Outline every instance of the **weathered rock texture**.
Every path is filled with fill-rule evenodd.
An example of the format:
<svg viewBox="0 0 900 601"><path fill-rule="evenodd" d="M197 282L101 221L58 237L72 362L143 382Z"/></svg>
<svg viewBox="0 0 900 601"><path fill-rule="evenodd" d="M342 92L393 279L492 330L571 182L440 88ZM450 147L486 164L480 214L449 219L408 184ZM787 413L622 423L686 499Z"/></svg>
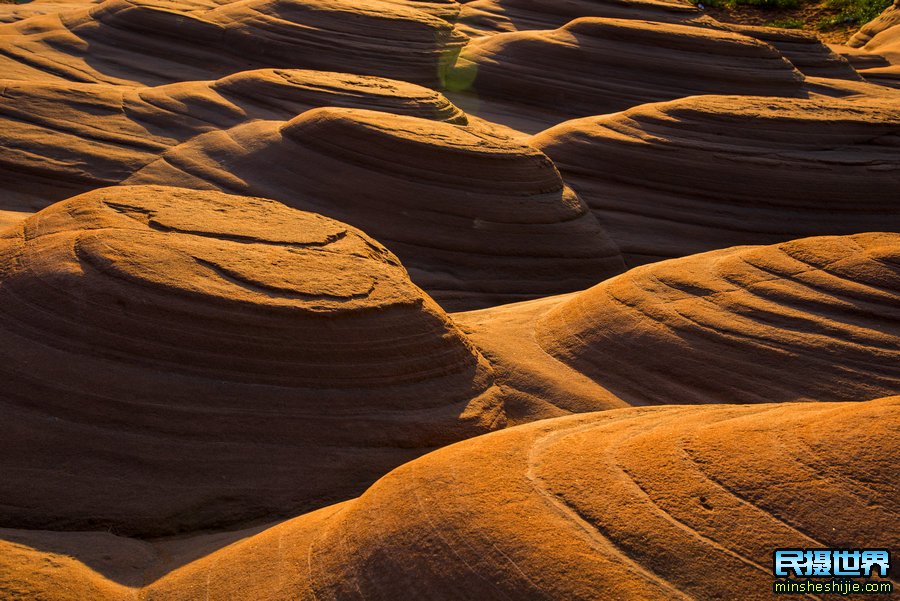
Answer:
<svg viewBox="0 0 900 601"><path fill-rule="evenodd" d="M215 189L276 199L291 206L320 213L360 227L399 255L415 281L448 308L465 309L581 289L624 270L622 258L590 211L563 182L555 166L542 152L527 144L471 127L352 109L324 108L307 112L290 121L257 122L202 136L169 151L125 181L130 183L176 185Z"/></svg>
<svg viewBox="0 0 900 601"><path fill-rule="evenodd" d="M558 165L566 182L573 186L592 209L631 265L741 244L765 244L807 236L878 231L900 231L897 203L900 180L900 106L893 97L868 97L851 100L823 99L814 100L707 96L642 106L622 113L570 121L537 135L532 141Z"/></svg>
<svg viewBox="0 0 900 601"><path fill-rule="evenodd" d="M85 82L160 84L177 81L214 79L246 69L271 67L300 68L381 76L436 86L466 40L448 21L403 4L370 0L363 4L346 0L242 0L203 10L184 2L155 2L151 0L108 0L100 4L77 10L32 17L18 22L0 26L0 71L6 79L46 79Z"/></svg>
<svg viewBox="0 0 900 601"><path fill-rule="evenodd" d="M449 83L453 89L471 90L483 97L533 105L556 113L583 116L619 111L641 104L701 94L732 94L778 96L803 96L803 76L772 46L741 34L712 29L634 20L599 18L579 18L556 30L507 33L473 40L463 51Z"/></svg>
<svg viewBox="0 0 900 601"><path fill-rule="evenodd" d="M861 55L857 55L856 60L861 62L867 68L863 70L864 78L879 84L900 88L900 4L896 0L893 5L889 6L879 17L862 27L848 42L848 46L859 50Z"/></svg>
<svg viewBox="0 0 900 601"><path fill-rule="evenodd" d="M900 503L894 469L900 458L895 439L900 420L900 397L858 403L817 403L627 409L545 421L481 437L430 454L393 471L358 499L255 532L158 544L138 543L98 533L58 534L2 531L0 564L35 574L31 582L13 581L19 590L67 601L81 592L95 599L118 599L134 593L169 600L256 598L329 601L361 598L390 601L401 598L510 600L610 598L626 600L772 599L772 548L842 548L850 541L872 548L896 548L900 543L895 525Z"/></svg>
<svg viewBox="0 0 900 601"><path fill-rule="evenodd" d="M900 234L874 233L842 237L809 238L772 246L732 248L640 267L566 299L541 317L535 330L538 343L551 355L581 372L629 404L706 402L753 403L779 401L834 401L877 398L900 390Z"/></svg>
<svg viewBox="0 0 900 601"><path fill-rule="evenodd" d="M0 368L4 420L0 420L0 525L42 529L100 529L149 536L298 513L355 495L390 469L430 449L503 426L505 420L488 365L440 309L410 281L394 255L350 226L265 200L159 187L101 189L52 206L0 234Z"/></svg>
<svg viewBox="0 0 900 601"><path fill-rule="evenodd" d="M8 209L36 210L73 195L120 182L141 167L154 160L171 147L206 132L216 131L259 119L289 119L309 109L324 106L358 107L456 123L467 123L466 115L439 93L417 85L376 77L292 69L266 69L241 72L216 81L181 82L155 87L138 87L103 84L0 81L0 185L4 189L0 207Z"/></svg>
<svg viewBox="0 0 900 601"><path fill-rule="evenodd" d="M577 0L566 2L557 2L553 0L476 0L463 4L459 19L459 28L472 37L519 31L556 29L575 19L585 17L597 17L678 23L694 21L702 17L702 11L688 2L680 0Z"/></svg>
<svg viewBox="0 0 900 601"><path fill-rule="evenodd" d="M31 213L21 212L0 210L0 229L10 226L26 218Z"/></svg>
<svg viewBox="0 0 900 601"><path fill-rule="evenodd" d="M814 34L803 31L767 27L703 22L707 26L736 32L770 44L780 52L802 73L807 76L843 79L855 81L862 80L861 76L856 72L847 59L832 50Z"/></svg>
<svg viewBox="0 0 900 601"><path fill-rule="evenodd" d="M560 28L576 18L593 17L635 20L660 23L671 23L740 33L770 44L783 54L805 75L831 77L858 80L859 76L846 60L828 48L813 34L794 30L726 24L707 16L697 6L683 0L580 0L565 2L550 0L477 0L464 4L458 23L458 28L473 38L511 32Z"/></svg>

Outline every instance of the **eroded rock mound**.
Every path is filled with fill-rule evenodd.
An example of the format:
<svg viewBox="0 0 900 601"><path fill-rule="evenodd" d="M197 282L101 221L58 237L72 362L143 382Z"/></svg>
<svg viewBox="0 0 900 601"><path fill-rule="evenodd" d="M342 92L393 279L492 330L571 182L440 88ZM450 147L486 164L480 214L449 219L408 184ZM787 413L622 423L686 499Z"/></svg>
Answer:
<svg viewBox="0 0 900 601"><path fill-rule="evenodd" d="M795 547L839 547L847 540L861 540L868 547L895 548L899 542L893 521L899 508L892 468L899 457L892 437L900 421L900 399L895 398L863 404L659 409L654 411L628 410L546 422L471 441L434 454L395 471L310 537L310 599L344 599L360 591L367 599L412 598L546 599L609 598L622 599L771 598L771 549L782 544ZM398 574L417 574L415 579L397 579Z"/></svg>
<svg viewBox="0 0 900 601"><path fill-rule="evenodd" d="M0 229L10 226L26 218L31 213L0 210Z"/></svg>
<svg viewBox="0 0 900 601"><path fill-rule="evenodd" d="M792 30L768 27L718 23L709 19L703 25L731 31L751 37L771 45L784 55L800 72L807 76L861 81L862 77L856 72L847 59L833 51L814 34L806 31Z"/></svg>
<svg viewBox="0 0 900 601"><path fill-rule="evenodd" d="M383 0L386 2L391 3L425 12L431 15L453 23L457 20L461 9L460 3L455 0Z"/></svg>
<svg viewBox="0 0 900 601"><path fill-rule="evenodd" d="M631 265L741 244L766 244L808 236L880 231L900 231L900 217L896 212L897 188L900 177L900 109L893 98L823 99L819 100L705 96L643 106L618 114L574 120L545 131L531 141L555 161L565 178L591 207Z"/></svg>
<svg viewBox="0 0 900 601"><path fill-rule="evenodd" d="M439 93L422 86L376 77L293 69L267 69L242 72L216 81L182 82L154 87L136 87L100 84L4 81L0 86L0 179L4 192L0 207L7 209L37 210L59 200L96 188L117 184L171 147L206 132L215 131L258 119L290 119L308 109L323 106L357 107L465 124L467 116Z"/></svg>
<svg viewBox="0 0 900 601"><path fill-rule="evenodd" d="M295 211L273 201L159 187L123 187L98 190L55 205L4 231L0 240L0 362L5 420L0 420L0 525L44 529L105 529L144 536L196 529L303 511L357 494L386 471L428 449L503 426L504 419L488 366L433 301L412 284L395 256L359 231L321 216Z"/></svg>
<svg viewBox="0 0 900 601"><path fill-rule="evenodd" d="M438 84L446 67L452 63L466 39L450 22L414 8L395 3L370 0L363 4L346 0L242 0L201 11L187 2L155 2L151 0L108 0L93 7L31 18L0 26L0 71L5 78L33 80L59 79L80 82L135 83L154 85L177 81L213 79L247 69L271 67L312 69L381 76L429 85Z"/></svg>
<svg viewBox="0 0 900 601"><path fill-rule="evenodd" d="M599 17L621 19L635 19L660 22L683 22L698 19L703 15L702 11L694 5L683 0L577 0L562 2L551 0L475 0L463 4L459 20L459 28L472 37L517 31L556 29L575 19L583 17Z"/></svg>
<svg viewBox="0 0 900 601"><path fill-rule="evenodd" d="M887 7L877 18L864 25L850 39L847 43L848 46L855 48L864 48L876 37L888 30L900 25L900 4L896 0L892 5Z"/></svg>
<svg viewBox="0 0 900 601"><path fill-rule="evenodd" d="M560 28L576 18L596 17L679 24L738 33L771 44L805 75L856 80L861 78L845 59L827 47L814 34L793 30L722 23L708 16L694 4L681 0L579 0L568 2L559 2L552 0L476 0L465 4L457 27L473 38L499 33Z"/></svg>
<svg viewBox="0 0 900 601"><path fill-rule="evenodd" d="M857 52L851 52L850 59L860 63L866 80L900 89L900 2L895 1L893 5L889 6L881 15L861 28L848 42L848 46Z"/></svg>
<svg viewBox="0 0 900 601"><path fill-rule="evenodd" d="M900 543L895 525L900 506L894 469L900 458L894 436L900 424L900 397L858 403L819 403L625 409L540 422L471 440L427 455L392 472L358 499L285 522L264 531L151 546L99 534L80 534L0 532L0 566L9 567L7 581L29 592L55 592L55 599L77 599L72 590L77 587L98 599L116 599L138 587L148 597L170 600L251 598L335 601L342 599L564 599L681 600L709 598L771 600L773 548L844 548L850 540L863 547L895 549ZM187 547L225 547L157 578L153 575L154 556L190 556ZM24 584L15 576L33 573L42 576Z"/></svg>
<svg viewBox="0 0 900 601"><path fill-rule="evenodd" d="M580 18L556 30L507 33L473 40L463 51L449 81L451 88L474 91L480 96L510 102L535 105L555 113L577 116L593 115L623 110L641 104L701 94L738 94L776 96L799 96L803 94L803 77L773 46L736 33L690 26L622 19Z"/></svg>
<svg viewBox="0 0 900 601"><path fill-rule="evenodd" d="M277 199L293 207L314 211L359 226L398 254L414 280L447 308L472 308L584 288L625 269L620 254L591 213L564 183L552 161L532 146L479 129L363 110L324 108L307 112L288 122L258 122L202 136L170 151L129 178L128 183L176 185L216 189Z"/></svg>
<svg viewBox="0 0 900 601"><path fill-rule="evenodd" d="M21 4L15 3L4 3L0 4L0 23L8 23L39 15L51 14L83 8L87 4L94 4L95 0L65 0L61 1L51 0L33 0L29 2Z"/></svg>
<svg viewBox="0 0 900 601"><path fill-rule="evenodd" d="M535 330L538 343L550 354L588 376L629 404L712 402L751 403L781 401L871 399L900 391L900 234L874 233L842 237L807 238L773 246L732 248L639 267L566 300L541 317Z"/></svg>

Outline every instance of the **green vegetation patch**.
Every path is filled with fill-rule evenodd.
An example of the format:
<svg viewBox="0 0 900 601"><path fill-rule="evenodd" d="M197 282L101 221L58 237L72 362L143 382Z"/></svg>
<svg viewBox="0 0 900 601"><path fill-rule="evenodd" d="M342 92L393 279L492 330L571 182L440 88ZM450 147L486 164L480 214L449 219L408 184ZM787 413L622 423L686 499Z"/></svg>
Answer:
<svg viewBox="0 0 900 601"><path fill-rule="evenodd" d="M824 29L845 24L853 24L861 26L875 18L891 4L893 0L825 0L824 4L830 9L840 11L836 14L820 20L817 24L818 29Z"/></svg>
<svg viewBox="0 0 900 601"><path fill-rule="evenodd" d="M782 18L766 22L766 26L787 29L801 29L805 27L805 23L801 19L793 18Z"/></svg>
<svg viewBox="0 0 900 601"><path fill-rule="evenodd" d="M707 7L733 9L742 6L749 6L767 9L792 9L801 6L801 0L691 0L695 5L702 4Z"/></svg>

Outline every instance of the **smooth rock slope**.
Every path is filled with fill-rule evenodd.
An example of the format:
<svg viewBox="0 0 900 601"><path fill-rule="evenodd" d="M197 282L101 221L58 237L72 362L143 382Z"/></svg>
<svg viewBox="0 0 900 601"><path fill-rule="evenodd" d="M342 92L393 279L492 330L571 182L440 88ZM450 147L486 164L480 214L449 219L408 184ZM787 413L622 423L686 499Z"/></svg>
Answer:
<svg viewBox="0 0 900 601"><path fill-rule="evenodd" d="M53 591L59 600L76 599L72 589L92 592L98 600L137 594L165 600L252 598L318 600L423 598L505 600L611 598L627 600L734 599L763 600L772 597L772 549L781 546L807 548L847 547L849 540L868 548L897 548L900 543L894 524L900 509L894 466L900 459L894 438L900 422L900 397L861 402L626 409L544 421L465 441L406 464L378 482L360 498L279 524L261 532L147 544L105 535L0 532L5 581L31 594Z"/></svg>
<svg viewBox="0 0 900 601"><path fill-rule="evenodd" d="M0 210L0 229L10 226L26 218L31 213Z"/></svg>
<svg viewBox="0 0 900 601"><path fill-rule="evenodd" d="M731 248L639 267L579 294L569 296L538 319L534 336L545 351L587 376L629 404L684 403L754 403L780 401L834 401L875 398L900 391L900 234L873 233L850 236L808 238L772 246Z"/></svg>
<svg viewBox="0 0 900 601"><path fill-rule="evenodd" d="M288 122L275 121L257 122L201 136L174 148L130 177L126 183L175 185L232 192L276 199L294 207L313 211L355 225L382 242L400 257L413 279L446 308L467 309L581 289L624 270L623 259L593 215L563 181L552 161L532 146L476 126L469 127L355 109L323 108L309 111Z"/></svg>
<svg viewBox="0 0 900 601"><path fill-rule="evenodd" d="M0 73L7 79L41 80L156 85L177 81L214 79L253 68L300 68L380 76L428 85L439 85L446 68L452 63L467 38L445 20L411 7L414 3L402 4L370 0L364 4L343 0L241 0L202 10L187 1L107 0L101 4L62 13L37 16L0 26Z"/></svg>
<svg viewBox="0 0 900 601"><path fill-rule="evenodd" d="M0 371L3 383L0 429L0 526L60 530L98 529L149 537L301 512L358 494L386 471L434 447L502 427L506 422L489 366L435 303L412 284L396 258L379 244L349 226L265 200L159 187L125 187L98 190L57 204L0 233Z"/></svg>
<svg viewBox="0 0 900 601"><path fill-rule="evenodd" d="M536 135L531 142L547 154L594 212L623 253L629 266L741 244L767 244L801 237L874 231L900 232L900 216L896 208L900 178L900 105L892 97L863 97L851 99L793 99L705 96L637 107L621 113L569 121Z"/></svg>
<svg viewBox="0 0 900 601"><path fill-rule="evenodd" d="M480 97L536 106L553 113L574 116L588 116L624 110L640 104L702 94L735 94L769 96L802 96L804 77L773 47L750 37L727 31L647 21L603 18L578 18L555 30L506 33L475 39L464 50L448 81L451 90L468 90Z"/></svg>
<svg viewBox="0 0 900 601"><path fill-rule="evenodd" d="M863 72L865 78L872 82L900 89L900 4L896 1L877 18L862 27L848 42L848 46L858 52L851 55L851 60L861 61L863 67L868 67Z"/></svg>
<svg viewBox="0 0 900 601"><path fill-rule="evenodd" d="M107 84L0 81L0 184L4 188L0 209L37 210L59 200L100 187L117 184L173 146L206 132L217 131L259 119L289 119L311 108L326 106L356 107L464 124L467 116L438 92L413 84L376 77L293 69L266 69L241 72L215 81L182 82L154 87L138 87Z"/></svg>

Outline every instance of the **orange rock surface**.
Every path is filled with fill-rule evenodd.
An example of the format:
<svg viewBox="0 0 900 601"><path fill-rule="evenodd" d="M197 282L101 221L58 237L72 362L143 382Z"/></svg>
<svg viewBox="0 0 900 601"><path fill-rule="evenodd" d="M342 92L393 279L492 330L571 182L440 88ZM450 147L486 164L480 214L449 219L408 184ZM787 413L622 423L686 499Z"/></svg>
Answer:
<svg viewBox="0 0 900 601"><path fill-rule="evenodd" d="M619 113L569 121L536 135L531 141L557 164L565 180L578 190L625 256L628 266L741 244L765 244L808 236L876 231L900 231L900 214L896 210L900 157L896 147L900 128L900 97L870 96L842 99L786 99L721 96L699 96L676 101L644 105Z"/></svg>
<svg viewBox="0 0 900 601"><path fill-rule="evenodd" d="M354 495L388 470L436 446L502 427L506 421L490 367L436 304L411 283L396 258L381 245L349 226L315 215L295 211L273 201L157 187L101 189L55 205L0 233L0 368L4 381L3 418L0 422L0 526L71 530L100 529L146 537L297 513Z"/></svg>
<svg viewBox="0 0 900 601"><path fill-rule="evenodd" d="M99 187L117 184L173 146L207 133L262 119L289 119L312 108L327 106L357 107L465 124L468 118L441 94L422 86L376 77L292 69L263 69L240 72L215 81L187 81L153 87L141 87L93 83L0 81L0 183L4 190L4 207L37 210L55 201Z"/></svg>
<svg viewBox="0 0 900 601"><path fill-rule="evenodd" d="M578 196L566 185L550 158L529 144L484 129L354 109L324 108L306 112L289 121L257 121L228 130L212 132L176 147L126 180L130 184L179 185L273 198L295 207L324 214L357 226L386 244L409 267L413 280L449 309L467 309L580 289L625 269L618 249Z"/></svg>
<svg viewBox="0 0 900 601"><path fill-rule="evenodd" d="M14 5L0 1L0 601L392 601L773 600L773 550L789 547L900 550L900 444L900 15L896 3L842 45L827 45L810 32L720 23L690 0L40 0Z"/></svg>
<svg viewBox="0 0 900 601"><path fill-rule="evenodd" d="M718 599L771 599L773 547L840 547L858 539L883 548L897 548L896 514L900 509L894 465L900 460L894 434L900 423L900 397L866 402L639 408L547 420L455 444L396 469L357 499L262 529L147 543L100 533L54 533L2 530L0 565L33 575L10 584L23 594L61 599L117 599L132 595L177 600L250 598L279 600L398 599L547 599L612 598L626 600Z"/></svg>

